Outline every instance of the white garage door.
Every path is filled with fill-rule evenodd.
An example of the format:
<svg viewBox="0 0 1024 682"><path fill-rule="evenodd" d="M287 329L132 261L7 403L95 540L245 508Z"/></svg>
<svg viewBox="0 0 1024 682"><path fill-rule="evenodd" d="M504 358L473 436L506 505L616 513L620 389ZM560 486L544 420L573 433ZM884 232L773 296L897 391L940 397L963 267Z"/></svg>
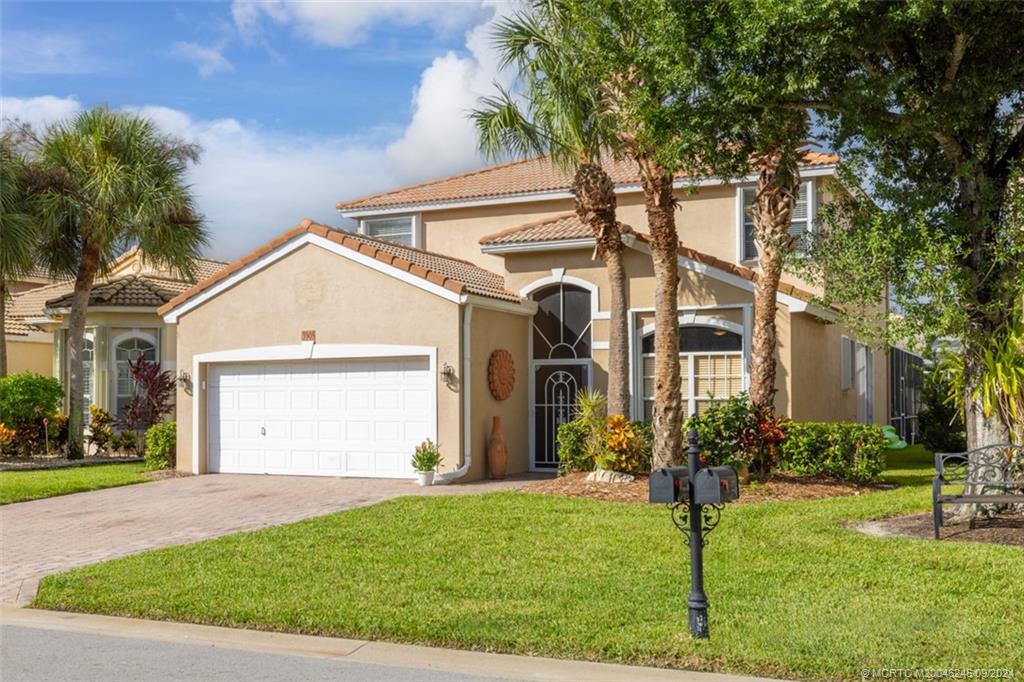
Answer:
<svg viewBox="0 0 1024 682"><path fill-rule="evenodd" d="M434 380L427 357L366 360L313 361L267 364L227 364L211 366L207 376L208 470L212 472L351 476L412 477L410 461L415 446L427 438L435 438Z"/></svg>

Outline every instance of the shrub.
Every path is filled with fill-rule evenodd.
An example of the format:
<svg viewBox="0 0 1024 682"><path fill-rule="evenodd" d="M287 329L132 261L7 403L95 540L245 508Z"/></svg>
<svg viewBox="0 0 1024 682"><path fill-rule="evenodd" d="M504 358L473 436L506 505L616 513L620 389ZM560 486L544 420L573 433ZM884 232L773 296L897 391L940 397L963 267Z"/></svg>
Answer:
<svg viewBox="0 0 1024 682"><path fill-rule="evenodd" d="M134 431L122 430L110 439L110 447L113 452L128 456L133 456L137 454L139 447L139 440L138 436ZM150 430L155 427L151 427L147 431L146 438Z"/></svg>
<svg viewBox="0 0 1024 682"><path fill-rule="evenodd" d="M443 459L440 454L438 446L431 439L427 439L415 448L411 463L415 471L420 472L428 472L435 471Z"/></svg>
<svg viewBox="0 0 1024 682"><path fill-rule="evenodd" d="M146 433L145 461L147 469L154 470L174 468L176 463L176 422L170 421L151 426ZM132 438L133 446L135 442L134 434L130 432L123 432L119 435L127 434Z"/></svg>
<svg viewBox="0 0 1024 682"><path fill-rule="evenodd" d="M15 431L10 448L16 455L29 456L42 453L46 446L45 420L58 413L63 399L63 392L60 382L52 377L47 377L27 372L0 378L0 421Z"/></svg>
<svg viewBox="0 0 1024 682"><path fill-rule="evenodd" d="M879 426L839 422L833 423L793 422L786 425L786 436L781 445L780 467L798 475L822 475L853 482L869 482L875 480L884 469L884 453L887 441Z"/></svg>
<svg viewBox="0 0 1024 682"><path fill-rule="evenodd" d="M966 434L963 413L957 402L948 400L951 384L947 375L943 372L933 370L925 374L921 397L922 405L918 412L918 440L934 452L962 452L967 449Z"/></svg>
<svg viewBox="0 0 1024 682"><path fill-rule="evenodd" d="M596 464L587 447L587 441L591 430L589 424L576 419L563 423L558 428L556 438L558 449L559 464L558 469L559 474L575 471L591 471L595 468Z"/></svg>
<svg viewBox="0 0 1024 682"><path fill-rule="evenodd" d="M686 424L686 429L696 428L700 447L705 461L709 465L729 465L739 468L748 468L762 477L767 476L778 457L780 443L785 436L786 420L763 414L750 400L746 392L723 400L714 402L703 415L691 417Z"/></svg>
<svg viewBox="0 0 1024 682"><path fill-rule="evenodd" d="M107 411L93 404L89 406L90 419L89 426L90 434L88 438L88 442L95 447L95 452L97 455L104 454L112 446L113 432L113 419Z"/></svg>
<svg viewBox="0 0 1024 682"><path fill-rule="evenodd" d="M16 434L15 430L8 427L0 421L0 454L6 454L9 447L13 444Z"/></svg>
<svg viewBox="0 0 1024 682"><path fill-rule="evenodd" d="M577 398L576 418L560 425L556 437L559 459L559 475L574 471L591 471L597 468L628 473L645 473L650 471L652 457L653 435L650 425L645 422L633 422L623 415L606 416L606 398L599 391L581 391Z"/></svg>
<svg viewBox="0 0 1024 682"><path fill-rule="evenodd" d="M623 415L614 415L608 418L603 428L604 441L602 450L594 458L597 468L633 474L650 471L652 458L652 432L646 424L631 421Z"/></svg>

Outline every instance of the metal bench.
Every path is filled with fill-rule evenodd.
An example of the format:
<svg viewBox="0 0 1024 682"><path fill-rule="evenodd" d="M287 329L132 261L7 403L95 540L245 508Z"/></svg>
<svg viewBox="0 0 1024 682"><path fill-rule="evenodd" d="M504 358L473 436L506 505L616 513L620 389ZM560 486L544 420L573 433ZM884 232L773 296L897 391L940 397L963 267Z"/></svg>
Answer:
<svg viewBox="0 0 1024 682"><path fill-rule="evenodd" d="M1004 444L983 447L964 453L935 453L936 474L933 483L933 515L935 539L940 540L940 529L943 524L942 505L987 504L1024 504L1024 446ZM945 485L963 485L963 492L958 494L945 494L941 488Z"/></svg>

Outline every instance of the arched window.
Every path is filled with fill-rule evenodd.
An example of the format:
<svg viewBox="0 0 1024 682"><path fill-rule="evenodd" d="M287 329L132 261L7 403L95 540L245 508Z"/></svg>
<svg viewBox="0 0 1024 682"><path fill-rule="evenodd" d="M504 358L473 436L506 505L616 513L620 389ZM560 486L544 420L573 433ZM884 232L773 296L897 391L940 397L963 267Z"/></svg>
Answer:
<svg viewBox="0 0 1024 682"><path fill-rule="evenodd" d="M687 416L694 413L702 414L715 400L722 400L742 392L744 379L743 362L743 340L740 334L723 328L710 326L679 326L681 391ZM642 344L643 394L645 419L650 420L653 415L654 391L654 332L643 336Z"/></svg>
<svg viewBox="0 0 1024 682"><path fill-rule="evenodd" d="M156 344L148 336L134 335L119 341L114 348L114 357L116 377L115 404L115 414L120 414L121 410L130 402L135 392L136 388L129 369L129 362L134 361L141 356L150 361L156 361L157 357Z"/></svg>
<svg viewBox="0 0 1024 682"><path fill-rule="evenodd" d="M539 305L533 321L533 358L539 360L570 359L583 359L591 357L591 293L579 286L561 283L546 287L534 293L532 297Z"/></svg>

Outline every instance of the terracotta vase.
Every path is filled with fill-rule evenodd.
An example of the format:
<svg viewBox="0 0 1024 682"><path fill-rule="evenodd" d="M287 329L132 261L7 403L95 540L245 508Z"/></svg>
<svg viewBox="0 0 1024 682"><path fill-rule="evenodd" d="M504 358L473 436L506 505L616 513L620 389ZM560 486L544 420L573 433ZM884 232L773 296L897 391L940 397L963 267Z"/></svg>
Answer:
<svg viewBox="0 0 1024 682"><path fill-rule="evenodd" d="M494 415L493 420L491 436L488 446L488 464L491 478L497 480L504 479L506 474L507 462L507 448L500 417Z"/></svg>

